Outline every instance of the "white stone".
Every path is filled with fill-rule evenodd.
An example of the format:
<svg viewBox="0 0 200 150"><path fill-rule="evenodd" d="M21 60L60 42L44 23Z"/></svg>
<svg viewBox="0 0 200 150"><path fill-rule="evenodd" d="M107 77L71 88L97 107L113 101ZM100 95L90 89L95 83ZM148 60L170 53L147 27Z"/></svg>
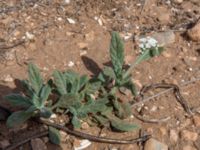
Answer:
<svg viewBox="0 0 200 150"><path fill-rule="evenodd" d="M67 21L71 24L75 24L76 23L75 20L74 20L71 18L67 18Z"/></svg>
<svg viewBox="0 0 200 150"><path fill-rule="evenodd" d="M73 67L75 65L73 61L69 61L68 66L69 67Z"/></svg>
<svg viewBox="0 0 200 150"><path fill-rule="evenodd" d="M152 138L150 139L145 143L144 150L168 150L168 146L167 145L156 140Z"/></svg>
<svg viewBox="0 0 200 150"><path fill-rule="evenodd" d="M80 146L76 147L74 147L74 150L82 150L86 148L92 144L89 140L85 139L86 140L81 140L80 142Z"/></svg>

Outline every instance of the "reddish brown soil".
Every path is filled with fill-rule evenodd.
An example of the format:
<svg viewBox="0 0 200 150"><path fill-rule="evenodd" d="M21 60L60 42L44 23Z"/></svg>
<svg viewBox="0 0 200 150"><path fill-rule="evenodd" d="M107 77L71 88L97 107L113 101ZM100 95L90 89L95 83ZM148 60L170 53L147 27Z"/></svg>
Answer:
<svg viewBox="0 0 200 150"><path fill-rule="evenodd" d="M139 89L143 86L149 84L162 82L173 83L180 85L184 82L200 76L200 57L199 52L200 48L200 44L190 41L183 32L176 31L181 28L186 29L190 27L197 19L200 15L200 1L195 0L185 1L179 4L173 2L169 3L161 0L146 0L145 4L139 0L131 1L133 0L71 0L70 4L66 4L61 0L41 0L37 1L33 0L7 0L6 2L0 1L0 101L6 106L12 109L2 98L9 93L19 91L14 81L5 82L6 76L10 75L14 79L23 79L27 78L27 68L26 64L31 61L38 65L41 70L44 77L48 78L55 69L61 70L72 69L82 74L86 74L90 75L98 73L99 66L101 69L105 63L109 61L109 53L110 31L115 30L122 34L130 33L136 36L161 31L174 30L176 37L176 41L165 48L165 53L158 57L152 59L137 66L133 72L133 76ZM144 123L134 118L130 120L141 125L142 130L152 134L152 136L160 141L165 143L172 149L177 150L181 150L184 145L189 144L194 145L200 141L200 136L196 142L186 141L180 137L177 143L170 142L169 133L170 129L174 129L178 132L185 129L200 133L199 128L193 125L192 119L186 119L184 111L176 100L173 94L169 93L159 97L147 103L148 110L143 113L150 118L161 118L169 115L171 118L168 122L160 124L154 124ZM0 122L0 140L9 139L11 143L17 139L23 138L22 132L27 134L38 126L34 123L30 122L21 129L15 129L11 130L5 127L5 122ZM199 82L196 82L180 89L182 94L191 107L195 107L200 106ZM123 150L139 149L138 145L116 145L97 143L92 143L88 150L101 150L116 148ZM125 42L126 56L127 61L134 60L138 54L137 44L131 38ZM138 137L139 130L128 133L115 133L105 129L101 132L109 137L126 138ZM24 37L27 32L33 34L34 38L22 44L9 49L2 49L1 45L11 45ZM99 135L100 129L96 127L90 127L81 131ZM69 143L73 144L74 137L70 136L68 141L68 145L66 149L72 149ZM57 146L48 143L48 149L62 149ZM150 111L153 105L162 108L155 112ZM71 17L76 23L71 25L66 19ZM100 17L103 25L99 24L95 17ZM74 62L74 66L69 68L68 64L70 61ZM30 149L30 145L26 144L23 149ZM80 56L83 52L87 52L84 56ZM154 94L159 91L155 91L150 94Z"/></svg>

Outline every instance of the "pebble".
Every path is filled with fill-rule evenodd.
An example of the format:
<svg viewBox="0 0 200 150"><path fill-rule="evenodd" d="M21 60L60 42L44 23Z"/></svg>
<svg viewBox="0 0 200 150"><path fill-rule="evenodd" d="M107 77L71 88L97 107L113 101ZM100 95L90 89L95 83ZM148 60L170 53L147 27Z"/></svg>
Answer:
<svg viewBox="0 0 200 150"><path fill-rule="evenodd" d="M34 34L27 32L25 34L27 38L27 39L32 40L33 40L35 36L34 35Z"/></svg>
<svg viewBox="0 0 200 150"><path fill-rule="evenodd" d="M193 121L196 127L200 127L200 116L194 116L193 119Z"/></svg>
<svg viewBox="0 0 200 150"><path fill-rule="evenodd" d="M179 4L180 4L184 1L182 0L174 0L174 3Z"/></svg>
<svg viewBox="0 0 200 150"><path fill-rule="evenodd" d="M190 29L187 31L187 33L190 39L197 42L200 41L200 21Z"/></svg>
<svg viewBox="0 0 200 150"><path fill-rule="evenodd" d="M144 150L168 150L168 146L167 145L156 140L152 138L150 139L145 143Z"/></svg>
<svg viewBox="0 0 200 150"><path fill-rule="evenodd" d="M170 141L174 143L176 143L177 142L179 137L177 132L175 131L177 130L172 130L174 129L170 130L169 134L170 138Z"/></svg>
<svg viewBox="0 0 200 150"><path fill-rule="evenodd" d="M184 146L182 150L198 150L192 146L188 145L187 145L185 146Z"/></svg>
<svg viewBox="0 0 200 150"><path fill-rule="evenodd" d="M86 140L76 140L74 144L74 150L82 150L86 148L92 144L90 141L85 139Z"/></svg>
<svg viewBox="0 0 200 150"><path fill-rule="evenodd" d="M84 50L80 52L80 56L83 56L87 54L87 52L88 51Z"/></svg>
<svg viewBox="0 0 200 150"><path fill-rule="evenodd" d="M83 122L81 125L81 127L84 131L85 130L89 128L89 126L87 122Z"/></svg>
<svg viewBox="0 0 200 150"><path fill-rule="evenodd" d="M71 24L75 24L76 23L75 20L74 20L71 18L67 18L67 21Z"/></svg>
<svg viewBox="0 0 200 150"><path fill-rule="evenodd" d="M78 43L79 48L82 49L86 49L88 46L88 44L83 42L79 42L81 43Z"/></svg>
<svg viewBox="0 0 200 150"><path fill-rule="evenodd" d="M181 137L187 141L196 141L198 137L198 133L186 130L183 130L181 133Z"/></svg>
<svg viewBox="0 0 200 150"><path fill-rule="evenodd" d="M4 76L4 77L3 81L6 82L13 82L14 80L11 75L7 74L9 75Z"/></svg>
<svg viewBox="0 0 200 150"><path fill-rule="evenodd" d="M10 145L10 142L7 140L3 140L1 141L0 142L0 149L3 149Z"/></svg>
<svg viewBox="0 0 200 150"><path fill-rule="evenodd" d="M45 143L39 138L36 138L31 140L31 144L32 150L47 150L47 147Z"/></svg>
<svg viewBox="0 0 200 150"><path fill-rule="evenodd" d="M75 65L74 62L70 61L69 60L68 67L73 67Z"/></svg>
<svg viewBox="0 0 200 150"><path fill-rule="evenodd" d="M69 4L70 2L70 0L64 0L64 4Z"/></svg>
<svg viewBox="0 0 200 150"><path fill-rule="evenodd" d="M157 32L151 35L151 37L157 40L159 45L162 46L164 46L172 44L175 42L175 35L173 31L169 30L170 31L161 32Z"/></svg>

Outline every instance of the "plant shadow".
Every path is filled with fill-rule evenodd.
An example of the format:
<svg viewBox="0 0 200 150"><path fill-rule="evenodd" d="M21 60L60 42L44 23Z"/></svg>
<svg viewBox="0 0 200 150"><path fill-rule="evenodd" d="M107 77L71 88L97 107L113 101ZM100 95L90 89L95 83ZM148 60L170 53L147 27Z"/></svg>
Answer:
<svg viewBox="0 0 200 150"><path fill-rule="evenodd" d="M81 58L87 70L88 70L94 75L92 76L97 76L102 70L96 62L92 59L86 56L82 56Z"/></svg>

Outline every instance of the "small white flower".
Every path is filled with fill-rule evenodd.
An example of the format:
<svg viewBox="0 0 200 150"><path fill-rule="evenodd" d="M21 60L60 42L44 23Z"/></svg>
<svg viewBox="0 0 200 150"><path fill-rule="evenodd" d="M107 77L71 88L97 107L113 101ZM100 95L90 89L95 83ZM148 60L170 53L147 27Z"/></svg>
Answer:
<svg viewBox="0 0 200 150"><path fill-rule="evenodd" d="M154 39L154 38L147 36L149 37L139 39L139 43L140 42L139 46L141 49L141 53L142 53L147 49L153 48L157 48L158 47L158 43L157 40Z"/></svg>

